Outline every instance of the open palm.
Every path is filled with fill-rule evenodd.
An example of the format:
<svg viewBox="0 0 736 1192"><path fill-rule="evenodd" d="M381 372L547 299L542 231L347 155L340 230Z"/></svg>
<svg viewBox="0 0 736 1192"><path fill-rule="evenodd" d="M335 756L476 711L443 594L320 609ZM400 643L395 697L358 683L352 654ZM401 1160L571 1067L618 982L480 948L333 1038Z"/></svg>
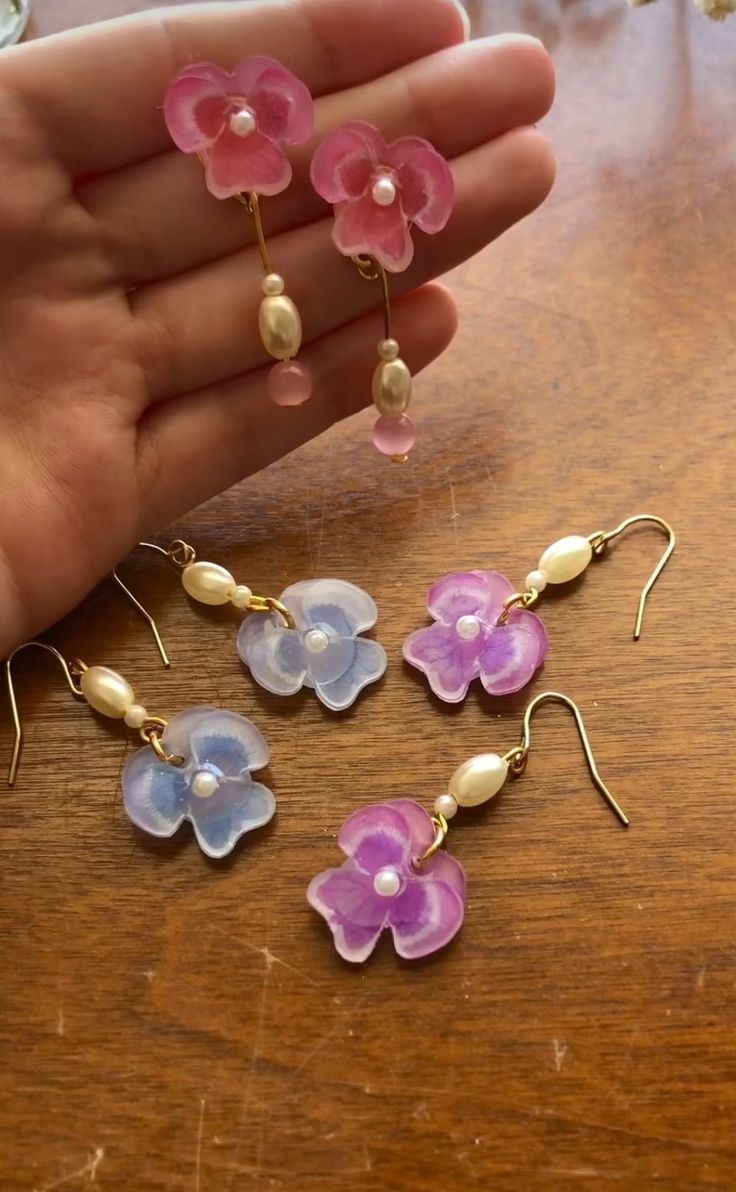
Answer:
<svg viewBox="0 0 736 1192"><path fill-rule="evenodd" d="M406 133L426 136L452 162L457 192L456 210L444 234L419 241L414 265L394 284L396 333L413 373L443 351L455 329L454 303L441 286L423 284L472 254L543 200L551 184L554 167L543 137L532 127L552 102L552 71L543 47L530 39L490 39L463 44L463 20L453 0L268 0L170 9L105 23L3 52L0 62L0 551L0 654L68 611L136 541L215 493L273 461L366 403L381 321L377 288L363 284L330 244L330 212L308 185L309 145L294 156L294 181L287 191L267 203L265 214L272 257L303 317L302 357L314 375L314 398L299 409L283 410L270 403L264 381L269 365L257 333L261 267L252 227L237 203L215 201L206 191L199 163L173 150L160 112L163 95L172 76L190 61L210 60L229 68L250 54L270 54L303 79L316 97L317 135L349 119L369 120L391 139Z"/></svg>

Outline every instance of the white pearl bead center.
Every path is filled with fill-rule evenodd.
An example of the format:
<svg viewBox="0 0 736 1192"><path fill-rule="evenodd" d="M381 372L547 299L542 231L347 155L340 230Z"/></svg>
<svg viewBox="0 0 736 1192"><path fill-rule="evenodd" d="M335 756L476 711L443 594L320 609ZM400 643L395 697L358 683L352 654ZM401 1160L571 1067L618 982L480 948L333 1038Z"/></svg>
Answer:
<svg viewBox="0 0 736 1192"><path fill-rule="evenodd" d="M477 616L468 614L460 617L456 623L456 633L461 639L469 641L474 640L479 634L481 630L481 624Z"/></svg>
<svg viewBox="0 0 736 1192"><path fill-rule="evenodd" d="M307 651L312 654L321 654L329 647L329 638L326 632L319 628L312 628L305 633L304 640L304 644Z"/></svg>
<svg viewBox="0 0 736 1192"><path fill-rule="evenodd" d="M392 868L385 868L378 871L374 878L374 890L378 895L386 897L394 896L398 893L401 886L401 880L397 871Z"/></svg>
<svg viewBox="0 0 736 1192"><path fill-rule="evenodd" d="M374 181L371 192L373 200L377 205L388 207L396 200L396 186L390 177L384 175L379 177Z"/></svg>
<svg viewBox="0 0 736 1192"><path fill-rule="evenodd" d="M195 774L191 783L191 788L194 794L201 798L209 798L216 792L219 782L217 775L209 771L204 770Z"/></svg>
<svg viewBox="0 0 736 1192"><path fill-rule="evenodd" d="M234 134L240 137L246 137L252 134L256 129L256 118L254 112L249 108L245 106L231 114L229 122L229 127Z"/></svg>

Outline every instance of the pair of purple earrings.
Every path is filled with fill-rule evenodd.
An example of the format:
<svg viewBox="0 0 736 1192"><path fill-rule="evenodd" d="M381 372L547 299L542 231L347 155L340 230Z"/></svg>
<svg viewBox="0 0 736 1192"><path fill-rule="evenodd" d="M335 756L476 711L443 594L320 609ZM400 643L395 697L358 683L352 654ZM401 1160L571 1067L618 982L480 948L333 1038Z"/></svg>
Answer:
<svg viewBox="0 0 736 1192"><path fill-rule="evenodd" d="M207 189L218 199L236 198L253 217L264 273L258 326L265 350L279 362L270 369L267 388L275 404L298 406L310 398L313 384L308 367L296 359L302 340L301 318L294 302L285 292L284 278L273 270L261 219L260 199L282 193L292 181L292 169L284 147L304 145L314 134L314 104L308 87L276 60L262 56L245 59L230 73L211 63L193 64L176 75L165 96L164 115L172 139L183 152L198 155L204 166ZM405 271L413 258L412 224L429 234L440 232L449 219L454 199L454 183L448 164L429 142L417 137L403 137L388 145L374 126L356 120L328 134L316 148L311 161L310 177L315 191L334 208L333 240L339 252L352 259L362 277L382 283L385 335L378 345L379 360L372 378L372 396L379 413L372 436L378 451L402 462L415 442L416 428L407 411L411 398L412 377L392 334L388 274Z"/></svg>

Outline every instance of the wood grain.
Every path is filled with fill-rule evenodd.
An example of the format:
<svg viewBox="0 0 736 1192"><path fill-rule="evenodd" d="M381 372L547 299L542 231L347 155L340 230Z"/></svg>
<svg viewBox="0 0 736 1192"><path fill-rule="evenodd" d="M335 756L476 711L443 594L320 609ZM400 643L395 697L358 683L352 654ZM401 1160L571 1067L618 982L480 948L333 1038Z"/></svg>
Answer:
<svg viewBox="0 0 736 1192"><path fill-rule="evenodd" d="M254 689L234 655L235 615L190 609L165 567L132 563L126 573L157 616L174 662L163 672L144 627L112 591L101 591L51 635L63 651L122 668L147 704L167 712L206 700L253 715L271 740L278 820L219 866L205 862L186 830L164 847L135 836L120 807L119 776L131 743L67 699L49 660L28 653L18 668L29 733L17 788L1 795L3 977L0 986L1 1188L302 1192L546 1189L732 1189L736 1184L735 918L732 739L735 693L730 572L736 502L732 442L736 353L733 90L736 25L711 26L684 0L629 14L622 3L487 2L471 6L476 34L520 27L541 34L555 54L560 93L547 128L559 158L559 183L545 208L451 278L463 315L457 343L417 386L422 440L410 467L390 468L367 446L365 415L170 528L259 588L277 592L297 578L335 574L358 581L376 596L391 664L385 682L337 720L306 696L279 702ZM557 687L580 702L602 772L633 820L624 833L590 787L571 723L563 710L540 712L528 775L485 812L458 823L451 846L470 874L470 906L462 936L438 958L410 968L385 947L361 970L341 964L303 895L310 876L338 859L334 836L343 818L363 801L408 794L430 802L465 756L515 743L524 696L493 704L475 694L459 709L442 708L400 661L400 640L423 621L424 592L432 578L453 568L494 566L521 580L546 544L566 532L590 532L645 510L672 520L679 548L652 598L641 642L630 641L636 596L663 543L655 530L631 533L564 598L545 601L553 651L533 690ZM125 5L37 4L41 32ZM0 756L8 757L11 732L4 708Z"/></svg>

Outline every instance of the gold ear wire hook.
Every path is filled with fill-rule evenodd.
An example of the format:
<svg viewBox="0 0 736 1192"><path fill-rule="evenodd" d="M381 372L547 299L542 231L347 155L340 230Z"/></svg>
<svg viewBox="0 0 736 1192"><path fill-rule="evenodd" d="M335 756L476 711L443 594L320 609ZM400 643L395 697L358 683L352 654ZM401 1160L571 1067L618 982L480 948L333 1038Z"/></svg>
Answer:
<svg viewBox="0 0 736 1192"><path fill-rule="evenodd" d="M668 535L668 544L663 554L642 590L639 599L633 637L635 641L640 639L646 602L651 591L675 549L676 539L674 531L667 521L655 515L641 514L627 518L611 532L596 532L588 537L595 556L600 557L608 544L634 524L644 522L656 524Z"/></svg>
<svg viewBox="0 0 736 1192"><path fill-rule="evenodd" d="M72 669L60 653L52 646L46 643L38 641L29 641L18 646L9 656L5 663L5 674L9 699L15 731L15 738L7 782L10 787L14 785L19 764L22 740L22 729L18 705L15 693L11 669L12 663L17 654L24 649L33 646L43 649L54 656L61 665L67 685L75 697L85 698L81 688L75 685ZM79 663L71 666L77 665L84 670L83 664Z"/></svg>
<svg viewBox="0 0 736 1192"><path fill-rule="evenodd" d="M531 745L531 719L537 709L545 702L558 702L567 707L574 717L588 768L594 785L624 827L629 827L629 820L601 778L595 761L581 714L577 706L570 698L559 692L548 691L540 694L533 699L526 708L523 720L521 743L506 755L512 773L518 774L523 772Z"/></svg>
<svg viewBox="0 0 736 1192"><path fill-rule="evenodd" d="M113 581L149 626L153 635L157 648L165 668L169 668L171 664L158 629L156 621L153 617L120 578L116 567L112 572ZM137 546L158 552L166 557L170 557L165 549L151 543L141 542Z"/></svg>
<svg viewBox="0 0 736 1192"><path fill-rule="evenodd" d="M390 295L387 273L382 264L373 257L366 255L360 255L350 258L363 279L371 281L380 280L382 288L384 311L384 323L385 339L392 339L392 329Z"/></svg>

